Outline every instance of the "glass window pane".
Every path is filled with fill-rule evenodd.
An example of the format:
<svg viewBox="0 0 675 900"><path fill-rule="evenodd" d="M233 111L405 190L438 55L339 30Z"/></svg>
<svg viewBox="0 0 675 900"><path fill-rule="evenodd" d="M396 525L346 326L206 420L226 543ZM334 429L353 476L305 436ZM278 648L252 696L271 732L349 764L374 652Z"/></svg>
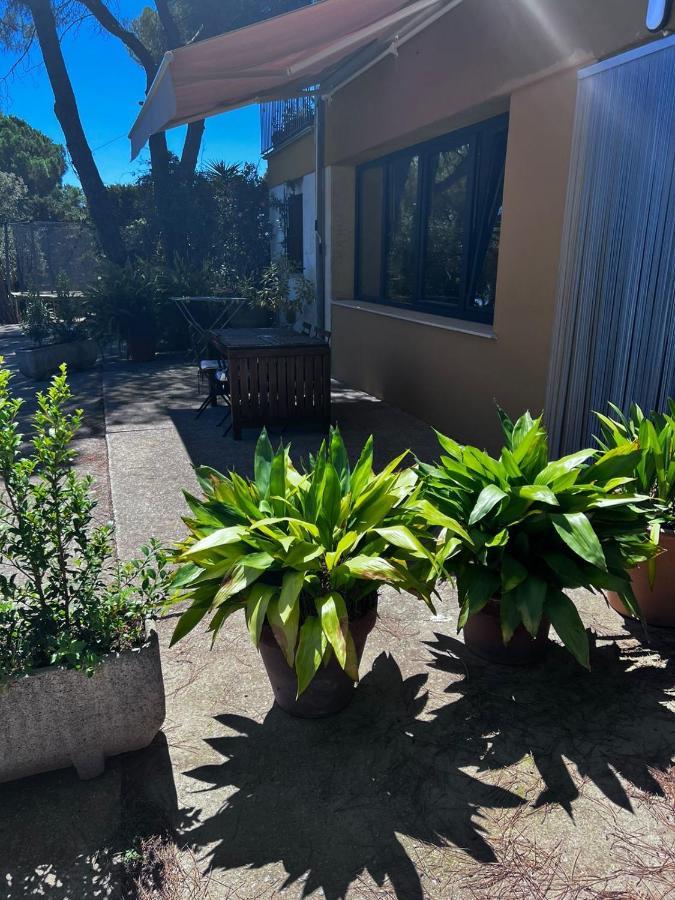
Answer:
<svg viewBox="0 0 675 900"><path fill-rule="evenodd" d="M382 218L384 181L384 169L380 166L366 168L360 173L359 194L359 277L358 281L360 297L364 298L379 299L381 291Z"/></svg>
<svg viewBox="0 0 675 900"><path fill-rule="evenodd" d="M474 297L467 297L467 308L477 311L490 311L494 309L501 224L502 216L502 201L500 197L497 211L489 242Z"/></svg>
<svg viewBox="0 0 675 900"><path fill-rule="evenodd" d="M446 150L433 154L430 159L429 210L426 232L426 250L424 270L424 294L427 299L448 301L452 303L460 303L464 268L466 208L468 200L469 168L471 164L469 143L452 150Z"/></svg>
<svg viewBox="0 0 675 900"><path fill-rule="evenodd" d="M398 303L411 303L414 299L416 284L416 246L419 166L419 155L397 158L390 163L388 169L387 202L387 233L386 280L385 292L387 298Z"/></svg>

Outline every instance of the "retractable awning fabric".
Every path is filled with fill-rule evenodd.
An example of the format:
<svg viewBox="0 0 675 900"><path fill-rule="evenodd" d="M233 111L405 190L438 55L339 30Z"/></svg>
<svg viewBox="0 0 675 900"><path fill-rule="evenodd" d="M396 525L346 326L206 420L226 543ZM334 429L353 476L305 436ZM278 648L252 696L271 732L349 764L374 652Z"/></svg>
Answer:
<svg viewBox="0 0 675 900"><path fill-rule="evenodd" d="M310 6L166 53L139 115L130 132L132 159L136 157L152 134L252 103L295 96L307 87L319 83L348 57L372 43L379 44L393 39L402 26L443 6L448 0L323 0Z"/></svg>

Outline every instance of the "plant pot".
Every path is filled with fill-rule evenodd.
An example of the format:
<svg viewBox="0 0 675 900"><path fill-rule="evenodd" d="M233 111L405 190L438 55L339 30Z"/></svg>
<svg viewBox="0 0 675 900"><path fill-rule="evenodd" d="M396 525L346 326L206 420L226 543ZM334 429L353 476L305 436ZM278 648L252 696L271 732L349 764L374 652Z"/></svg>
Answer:
<svg viewBox="0 0 675 900"><path fill-rule="evenodd" d="M127 338L127 355L129 360L133 362L146 362L154 360L156 353L157 343L157 339L154 334L138 333L133 334L129 334Z"/></svg>
<svg viewBox="0 0 675 900"><path fill-rule="evenodd" d="M631 583L637 600L646 622L649 625L675 628L675 531L661 531L660 546L663 551L656 559L656 577L653 589L649 585L647 564L641 564L631 571ZM625 618L633 618L632 614L623 603L615 592L607 592L608 603Z"/></svg>
<svg viewBox="0 0 675 900"><path fill-rule="evenodd" d="M476 655L490 662L506 665L518 666L531 664L540 660L546 652L549 642L550 622L543 617L537 635L534 639L522 624L517 627L509 643L505 645L502 639L499 600L492 599L477 613L469 617L463 629L465 645Z"/></svg>
<svg viewBox="0 0 675 900"><path fill-rule="evenodd" d="M92 675L59 667L44 668L0 687L0 783L74 765L81 779L93 778L104 771L106 757L144 748L153 740L165 719L165 698L157 633L153 630L145 647L107 656Z"/></svg>
<svg viewBox="0 0 675 900"><path fill-rule="evenodd" d="M345 708L353 698L355 684L343 670L333 655L327 666L322 666L301 696L296 700L297 684L295 671L289 666L273 634L271 627L266 621L261 634L260 651L278 705L290 715L305 718L318 718L334 714ZM367 637L375 625L377 614L377 603L363 615L349 624L360 664Z"/></svg>
<svg viewBox="0 0 675 900"><path fill-rule="evenodd" d="M88 339L74 341L21 350L16 351L16 362L21 373L26 377L32 380L44 380L57 373L61 364L65 362L70 370L85 370L94 366L98 357L98 348L95 341Z"/></svg>

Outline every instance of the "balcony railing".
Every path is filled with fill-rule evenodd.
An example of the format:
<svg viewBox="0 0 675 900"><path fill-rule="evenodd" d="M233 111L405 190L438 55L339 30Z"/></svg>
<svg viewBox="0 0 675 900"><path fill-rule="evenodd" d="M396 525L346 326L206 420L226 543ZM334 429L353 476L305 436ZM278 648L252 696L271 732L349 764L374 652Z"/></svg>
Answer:
<svg viewBox="0 0 675 900"><path fill-rule="evenodd" d="M315 98L311 95L265 103L260 105L261 127L261 152L265 154L273 150L305 129L313 124L315 112Z"/></svg>

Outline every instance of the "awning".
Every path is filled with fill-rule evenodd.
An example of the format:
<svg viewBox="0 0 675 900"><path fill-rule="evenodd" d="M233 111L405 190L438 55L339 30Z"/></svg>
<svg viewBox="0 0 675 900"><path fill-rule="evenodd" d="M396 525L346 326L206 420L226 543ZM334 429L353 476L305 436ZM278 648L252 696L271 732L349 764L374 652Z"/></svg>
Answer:
<svg viewBox="0 0 675 900"><path fill-rule="evenodd" d="M392 40L400 30L448 5L448 0L323 0L312 5L166 53L139 115L130 132L132 159L136 157L152 134L252 103L295 96L311 86L319 83L349 57L371 44L378 46Z"/></svg>

